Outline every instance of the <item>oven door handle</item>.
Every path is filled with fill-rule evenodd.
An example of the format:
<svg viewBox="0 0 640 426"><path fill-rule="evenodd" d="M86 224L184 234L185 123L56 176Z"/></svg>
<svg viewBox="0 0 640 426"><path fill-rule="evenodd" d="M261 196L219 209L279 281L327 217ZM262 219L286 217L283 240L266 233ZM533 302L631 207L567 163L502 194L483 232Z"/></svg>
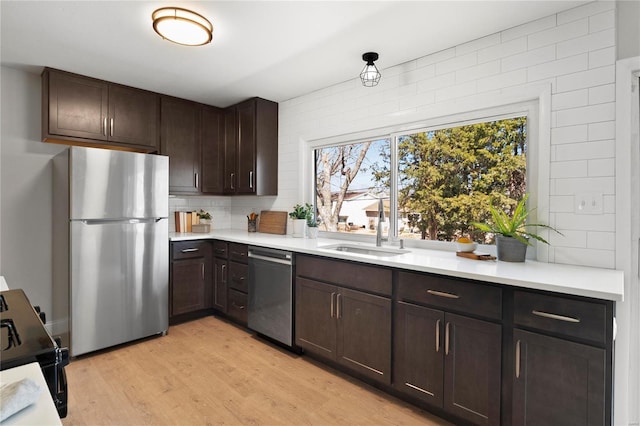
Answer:
<svg viewBox="0 0 640 426"><path fill-rule="evenodd" d="M282 259L271 257L259 255L251 252L249 252L247 257L268 262L281 264L290 266L292 264L291 260Z"/></svg>

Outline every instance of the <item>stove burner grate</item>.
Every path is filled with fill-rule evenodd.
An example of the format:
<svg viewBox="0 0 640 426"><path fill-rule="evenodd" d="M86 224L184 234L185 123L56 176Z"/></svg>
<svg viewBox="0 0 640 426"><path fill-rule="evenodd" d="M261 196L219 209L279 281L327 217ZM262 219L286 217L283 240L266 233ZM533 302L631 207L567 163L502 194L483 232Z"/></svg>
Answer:
<svg viewBox="0 0 640 426"><path fill-rule="evenodd" d="M0 295L0 312L3 312L8 310L8 306L6 303L4 296Z"/></svg>

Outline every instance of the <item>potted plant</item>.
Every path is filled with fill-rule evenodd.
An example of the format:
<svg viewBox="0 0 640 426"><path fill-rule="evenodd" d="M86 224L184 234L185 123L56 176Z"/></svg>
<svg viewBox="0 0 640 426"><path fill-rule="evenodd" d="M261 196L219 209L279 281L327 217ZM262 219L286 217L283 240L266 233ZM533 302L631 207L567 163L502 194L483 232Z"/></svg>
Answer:
<svg viewBox="0 0 640 426"><path fill-rule="evenodd" d="M319 230L318 229L318 223L316 219L313 214L310 214L306 221L308 237L311 239L316 239L318 235Z"/></svg>
<svg viewBox="0 0 640 426"><path fill-rule="evenodd" d="M205 224L210 224L211 218L211 217L210 213L201 209L195 213L197 214L197 215L199 219L200 223Z"/></svg>
<svg viewBox="0 0 640 426"><path fill-rule="evenodd" d="M524 262L525 259L527 246L532 245L530 239L532 238L546 244L550 244L545 239L533 232L527 230L528 228L539 227L550 229L562 235L562 234L550 226L542 224L527 224L526 220L529 214L526 208L527 194L518 203L511 217L503 211L490 206L490 211L492 219L492 223L480 223L474 222L473 226L485 232L489 232L495 234L498 260L513 262Z"/></svg>
<svg viewBox="0 0 640 426"><path fill-rule="evenodd" d="M307 220L310 216L312 210L312 206L308 203L305 203L305 205L297 204L293 207L293 211L289 213L289 217L293 220L293 237L303 238L305 235L305 228Z"/></svg>

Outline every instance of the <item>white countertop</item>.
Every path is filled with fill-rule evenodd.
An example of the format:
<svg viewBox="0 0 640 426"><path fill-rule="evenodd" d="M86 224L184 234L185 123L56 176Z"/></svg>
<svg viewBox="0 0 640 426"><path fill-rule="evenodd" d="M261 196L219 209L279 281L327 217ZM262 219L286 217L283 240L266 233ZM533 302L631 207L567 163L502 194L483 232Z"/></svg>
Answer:
<svg viewBox="0 0 640 426"><path fill-rule="evenodd" d="M207 233L170 233L170 241L180 241L202 239L218 239L234 242L349 260L409 270L433 273L519 287L622 302L624 295L624 279L622 271L538 262L529 260L523 263L472 260L456 256L455 252L421 249L409 247L406 254L386 258L347 253L321 248L327 246L342 243L355 244L346 240L294 238L291 236L254 233L238 230L220 230ZM354 243L360 245L371 247L371 244Z"/></svg>
<svg viewBox="0 0 640 426"><path fill-rule="evenodd" d="M29 364L1 371L0 372L0 384L11 383L25 378L29 378L38 384L42 390L38 400L33 404L16 413L3 421L2 426L19 425L30 425L39 426L46 425L51 426L58 425L62 425L47 385L38 363L34 362Z"/></svg>

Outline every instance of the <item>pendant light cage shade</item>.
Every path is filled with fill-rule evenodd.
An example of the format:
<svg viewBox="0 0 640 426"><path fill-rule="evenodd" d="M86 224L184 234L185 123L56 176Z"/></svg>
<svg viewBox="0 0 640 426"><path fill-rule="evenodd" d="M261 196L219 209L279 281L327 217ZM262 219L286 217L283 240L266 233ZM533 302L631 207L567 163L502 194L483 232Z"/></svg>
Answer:
<svg viewBox="0 0 640 426"><path fill-rule="evenodd" d="M362 59L367 62L365 66L360 74L360 78L362 83L365 87L372 87L377 85L380 81L381 75L374 63L374 61L378 59L379 55L374 52L368 52L362 55Z"/></svg>
<svg viewBox="0 0 640 426"><path fill-rule="evenodd" d="M198 13L183 8L175 7L166 7L155 10L152 15L153 28L162 38L181 45L192 46L201 46L211 42L213 35L213 27L210 21Z"/></svg>

